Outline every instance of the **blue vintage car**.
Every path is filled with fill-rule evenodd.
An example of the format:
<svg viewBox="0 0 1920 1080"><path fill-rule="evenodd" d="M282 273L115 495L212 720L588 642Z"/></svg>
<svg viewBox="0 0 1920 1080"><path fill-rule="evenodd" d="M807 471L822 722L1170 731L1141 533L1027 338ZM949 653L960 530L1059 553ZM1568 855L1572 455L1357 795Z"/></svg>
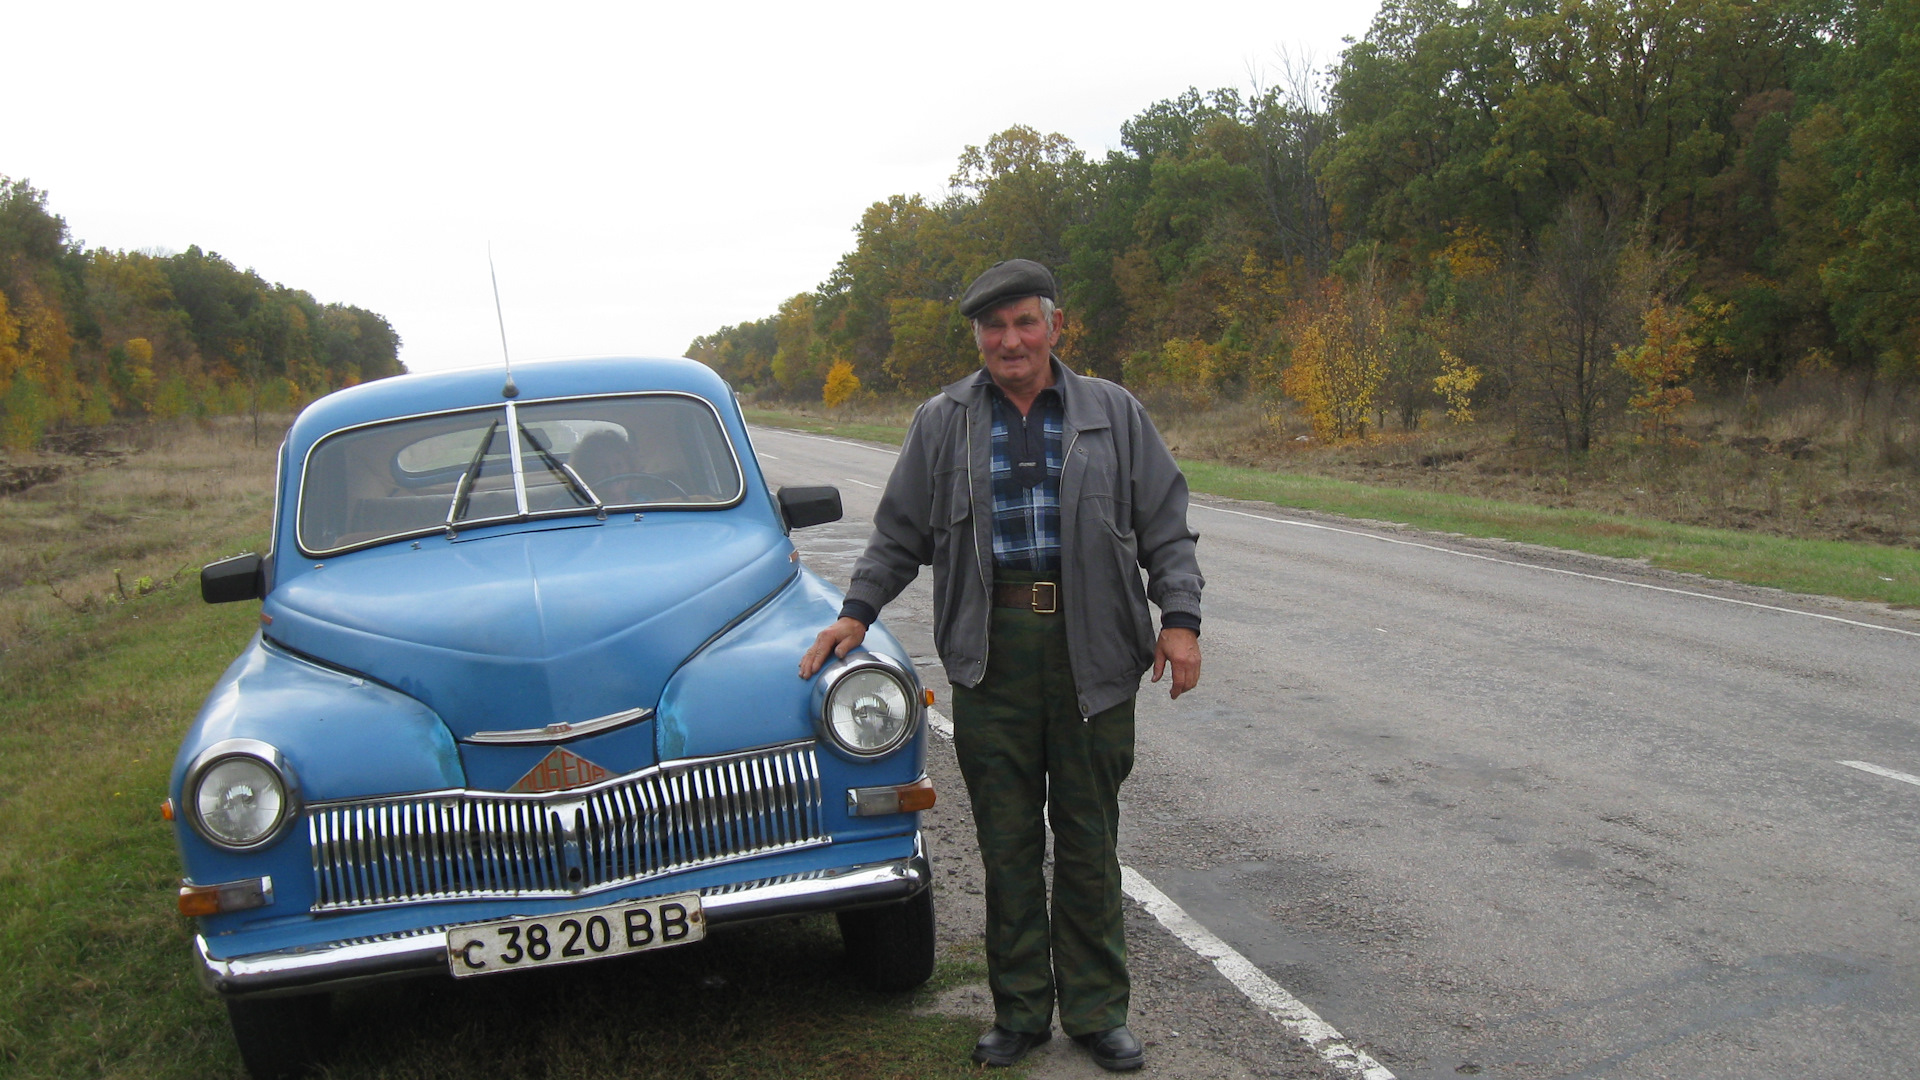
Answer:
<svg viewBox="0 0 1920 1080"><path fill-rule="evenodd" d="M924 769L923 692L903 646L877 625L862 648L806 682L795 677L800 653L837 614L841 596L800 562L788 530L839 518L839 492L828 487L768 490L732 392L710 369L689 360L593 359L524 364L507 380L498 368L400 376L321 398L298 416L280 451L271 551L214 562L201 575L208 602L261 600L260 630L212 690L178 751L168 805L185 871L178 905L198 922L194 962L206 985L224 997L244 1062L256 1078L298 1072L323 1048L329 992L404 976L485 977L696 941L718 923L835 910L853 969L876 988L912 988L933 969L933 911L918 814L934 800Z"/></svg>

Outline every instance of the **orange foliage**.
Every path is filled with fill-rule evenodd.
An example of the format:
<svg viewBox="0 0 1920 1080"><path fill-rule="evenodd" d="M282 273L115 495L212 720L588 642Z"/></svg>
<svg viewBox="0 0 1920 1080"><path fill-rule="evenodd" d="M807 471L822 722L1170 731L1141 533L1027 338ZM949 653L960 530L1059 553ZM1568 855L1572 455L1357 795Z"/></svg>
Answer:
<svg viewBox="0 0 1920 1080"><path fill-rule="evenodd" d="M1667 438L1673 445L1685 445L1689 442L1671 431L1678 413L1694 401L1693 390L1682 384L1690 377L1699 351L1689 334L1695 320L1689 313L1655 301L1644 315L1645 341L1635 349L1616 348L1615 360L1638 387L1628 402L1630 408L1644 415L1644 432L1654 439Z"/></svg>

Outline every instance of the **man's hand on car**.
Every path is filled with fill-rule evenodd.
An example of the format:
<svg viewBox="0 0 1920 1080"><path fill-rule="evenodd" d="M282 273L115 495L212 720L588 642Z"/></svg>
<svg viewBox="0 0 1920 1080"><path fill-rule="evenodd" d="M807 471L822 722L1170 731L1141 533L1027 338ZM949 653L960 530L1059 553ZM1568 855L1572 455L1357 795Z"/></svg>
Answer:
<svg viewBox="0 0 1920 1080"><path fill-rule="evenodd" d="M817 635L815 642L801 658L798 674L801 679L809 679L824 666L830 656L842 658L863 642L867 631L867 626L856 619L843 616Z"/></svg>

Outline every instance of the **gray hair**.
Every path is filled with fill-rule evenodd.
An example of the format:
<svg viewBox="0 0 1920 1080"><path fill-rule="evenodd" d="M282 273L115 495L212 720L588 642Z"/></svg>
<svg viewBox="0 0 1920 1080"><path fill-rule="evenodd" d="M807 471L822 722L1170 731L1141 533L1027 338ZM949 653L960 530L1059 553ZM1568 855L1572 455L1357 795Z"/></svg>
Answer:
<svg viewBox="0 0 1920 1080"><path fill-rule="evenodd" d="M1033 297L1039 301L1042 321L1050 326L1056 307L1055 300L1042 295ZM976 337L982 327L982 316L976 316L969 320Z"/></svg>

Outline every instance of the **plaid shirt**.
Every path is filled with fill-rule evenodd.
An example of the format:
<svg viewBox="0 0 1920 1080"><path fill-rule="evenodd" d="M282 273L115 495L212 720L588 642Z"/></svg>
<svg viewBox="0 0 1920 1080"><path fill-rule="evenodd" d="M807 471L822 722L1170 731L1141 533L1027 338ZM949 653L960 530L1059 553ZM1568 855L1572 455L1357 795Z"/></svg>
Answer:
<svg viewBox="0 0 1920 1080"><path fill-rule="evenodd" d="M994 561L996 568L1058 575L1060 567L1060 525L1059 482L1063 460L1062 435L1065 415L1058 391L1052 387L1041 392L1024 419L996 386L991 388L993 411L990 457L993 504L992 535Z"/></svg>

